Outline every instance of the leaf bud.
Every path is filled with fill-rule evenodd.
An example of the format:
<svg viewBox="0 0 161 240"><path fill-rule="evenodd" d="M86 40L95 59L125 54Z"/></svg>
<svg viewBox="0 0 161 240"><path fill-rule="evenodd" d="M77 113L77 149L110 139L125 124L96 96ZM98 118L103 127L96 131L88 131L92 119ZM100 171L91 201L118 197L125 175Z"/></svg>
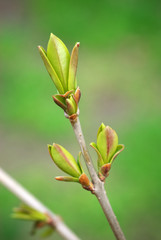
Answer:
<svg viewBox="0 0 161 240"><path fill-rule="evenodd" d="M99 173L100 171L102 175L106 177L108 176L108 173L111 167L111 165L116 156L124 149L124 145L120 144L118 144L118 137L116 133L111 127L107 126L106 126L102 123L98 130L97 137L97 144L93 143L90 144L95 150L98 156L98 165Z"/></svg>
<svg viewBox="0 0 161 240"><path fill-rule="evenodd" d="M60 145L54 143L53 145L48 145L48 148L50 155L52 159L59 168L73 177L78 178L82 174L81 170L78 165L73 156L64 148Z"/></svg>

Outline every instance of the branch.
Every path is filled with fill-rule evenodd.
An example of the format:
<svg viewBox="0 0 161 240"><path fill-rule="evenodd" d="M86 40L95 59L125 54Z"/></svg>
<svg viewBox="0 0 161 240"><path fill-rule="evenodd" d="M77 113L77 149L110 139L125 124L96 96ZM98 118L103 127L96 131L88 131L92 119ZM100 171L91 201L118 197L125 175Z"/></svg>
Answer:
<svg viewBox="0 0 161 240"><path fill-rule="evenodd" d="M113 211L105 191L104 186L104 182L101 181L97 175L97 174L92 163L92 161L88 151L86 145L82 131L80 123L78 116L75 120L70 120L72 126L81 149L87 167L93 183L94 185L94 192L93 192L96 196L108 221L115 236L117 240L125 240L125 237L122 231L115 215Z"/></svg>
<svg viewBox="0 0 161 240"><path fill-rule="evenodd" d="M44 205L30 193L22 186L5 172L1 167L0 169L0 182L23 202L29 206L33 208L42 213L48 214L52 220L54 229L65 239L68 240L79 240L79 238L65 225L61 219Z"/></svg>

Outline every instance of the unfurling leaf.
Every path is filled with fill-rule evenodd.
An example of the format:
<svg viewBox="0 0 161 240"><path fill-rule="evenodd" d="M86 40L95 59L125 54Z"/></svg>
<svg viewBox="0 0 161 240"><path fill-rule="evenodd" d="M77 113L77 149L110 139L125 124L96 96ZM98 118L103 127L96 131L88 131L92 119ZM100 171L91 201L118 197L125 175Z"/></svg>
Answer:
<svg viewBox="0 0 161 240"><path fill-rule="evenodd" d="M65 92L64 88L61 81L60 80L55 70L47 56L47 54L45 50L40 46L38 46L39 51L45 66L48 72L56 87L59 93L62 94Z"/></svg>
<svg viewBox="0 0 161 240"><path fill-rule="evenodd" d="M73 92L76 90L77 86L76 76L78 60L78 49L80 44L76 43L72 51L71 58L67 48L65 45L58 37L51 33L46 51L40 46L38 46L39 51L44 63L46 68L54 83L59 93L60 94L64 94L67 92L72 90Z"/></svg>
<svg viewBox="0 0 161 240"><path fill-rule="evenodd" d="M68 89L72 89L75 90L76 88L76 74L77 70L78 58L78 51L80 44L81 43L77 42L74 47L72 51L70 62L69 66L69 70L68 85Z"/></svg>
<svg viewBox="0 0 161 240"><path fill-rule="evenodd" d="M49 60L54 69L58 76L63 86L64 90L64 92L68 91L68 79L69 67L70 55L68 50L63 42L57 37L53 34L51 32L50 38L48 43L47 52L47 57Z"/></svg>

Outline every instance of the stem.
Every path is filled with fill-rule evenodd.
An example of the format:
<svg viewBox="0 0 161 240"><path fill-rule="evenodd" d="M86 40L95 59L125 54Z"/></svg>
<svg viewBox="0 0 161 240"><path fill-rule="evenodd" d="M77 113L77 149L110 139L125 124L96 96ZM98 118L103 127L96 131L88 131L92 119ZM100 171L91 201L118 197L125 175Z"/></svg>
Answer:
<svg viewBox="0 0 161 240"><path fill-rule="evenodd" d="M30 193L21 185L15 180L11 177L1 168L0 169L0 183L1 183L15 195L26 204L31 207L42 213L48 214L50 217L52 221L52 225L53 227L64 239L69 240L79 240L79 239L63 222L60 218L60 217L55 214L44 205Z"/></svg>
<svg viewBox="0 0 161 240"><path fill-rule="evenodd" d="M96 196L108 221L115 236L117 240L125 240L125 237L122 231L115 215L113 211L105 191L104 186L104 182L101 181L97 175L97 174L92 163L92 161L87 148L86 145L82 131L80 123L78 116L75 120L70 120L72 126L81 149L87 167L93 183L94 185L94 193Z"/></svg>
<svg viewBox="0 0 161 240"><path fill-rule="evenodd" d="M79 143L81 150L82 153L85 160L86 165L88 169L89 173L94 184L96 184L99 179L97 175L91 160L91 158L89 154L88 150L86 146L85 140L83 135L80 123L78 116L75 120L70 120L72 126L75 133L77 139Z"/></svg>

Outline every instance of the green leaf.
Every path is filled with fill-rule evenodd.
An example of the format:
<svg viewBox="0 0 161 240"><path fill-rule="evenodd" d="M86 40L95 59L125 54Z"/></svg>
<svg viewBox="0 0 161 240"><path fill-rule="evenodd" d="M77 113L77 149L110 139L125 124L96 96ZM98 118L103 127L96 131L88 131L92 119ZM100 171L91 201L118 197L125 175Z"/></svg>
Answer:
<svg viewBox="0 0 161 240"><path fill-rule="evenodd" d="M69 70L68 85L68 90L72 90L71 89L75 90L76 86L76 76L78 61L78 51L80 44L81 43L77 42L74 47L72 51L70 62L69 66Z"/></svg>
<svg viewBox="0 0 161 240"><path fill-rule="evenodd" d="M46 227L45 231L43 231L43 233L41 235L42 238L45 238L52 235L55 230L51 227L49 226L50 227Z"/></svg>
<svg viewBox="0 0 161 240"><path fill-rule="evenodd" d="M98 169L100 169L100 167L104 165L104 162L102 157L98 149L96 144L93 142L91 143L90 144L90 145L96 152L98 156L97 165L98 163Z"/></svg>
<svg viewBox="0 0 161 240"><path fill-rule="evenodd" d="M79 182L79 178L72 177L66 176L58 176L54 178L59 181L73 182Z"/></svg>
<svg viewBox="0 0 161 240"><path fill-rule="evenodd" d="M111 157L110 163L112 163L119 153L123 151L124 149L124 145L122 144L118 144L117 149L116 147L116 151L112 158Z"/></svg>
<svg viewBox="0 0 161 240"><path fill-rule="evenodd" d="M66 99L67 111L66 110L67 114L71 115L76 113L77 111L77 104L73 98L73 96L70 96L70 97Z"/></svg>
<svg viewBox="0 0 161 240"><path fill-rule="evenodd" d="M28 220L32 221L36 219L32 219L34 218L29 215L22 213L14 213L10 215L12 216L10 217L17 219Z"/></svg>
<svg viewBox="0 0 161 240"><path fill-rule="evenodd" d="M48 72L56 87L60 94L61 93L63 94L65 91L61 82L59 78L52 65L51 64L50 60L48 59L46 51L40 46L38 46L38 49L42 58L46 68Z"/></svg>
<svg viewBox="0 0 161 240"><path fill-rule="evenodd" d="M47 56L57 74L63 86L65 93L68 89L68 77L69 67L70 55L64 43L57 37L53 34L51 32L50 38L48 43L47 52Z"/></svg>
<svg viewBox="0 0 161 240"><path fill-rule="evenodd" d="M53 96L53 98L54 102L59 106L65 111L67 107L65 99L62 95L57 95L59 94Z"/></svg>
<svg viewBox="0 0 161 240"><path fill-rule="evenodd" d="M49 152L51 157L57 166L62 170L72 176L78 178L81 174L81 172L79 167L74 158L66 149L61 146L57 144L53 144L53 147L52 145L48 145Z"/></svg>
<svg viewBox="0 0 161 240"><path fill-rule="evenodd" d="M80 159L82 153L80 151L77 158L77 162L81 172L82 174L84 172L81 164Z"/></svg>
<svg viewBox="0 0 161 240"><path fill-rule="evenodd" d="M28 206L29 205L22 204L19 208L15 208L13 209L14 213L12 215L13 218L17 218L27 220L32 220L45 221L47 220L47 216L44 214Z"/></svg>
<svg viewBox="0 0 161 240"><path fill-rule="evenodd" d="M103 130L106 126L105 127L104 123L102 123L99 128L97 133L97 137L98 139L98 135L101 134L99 133L103 131Z"/></svg>

